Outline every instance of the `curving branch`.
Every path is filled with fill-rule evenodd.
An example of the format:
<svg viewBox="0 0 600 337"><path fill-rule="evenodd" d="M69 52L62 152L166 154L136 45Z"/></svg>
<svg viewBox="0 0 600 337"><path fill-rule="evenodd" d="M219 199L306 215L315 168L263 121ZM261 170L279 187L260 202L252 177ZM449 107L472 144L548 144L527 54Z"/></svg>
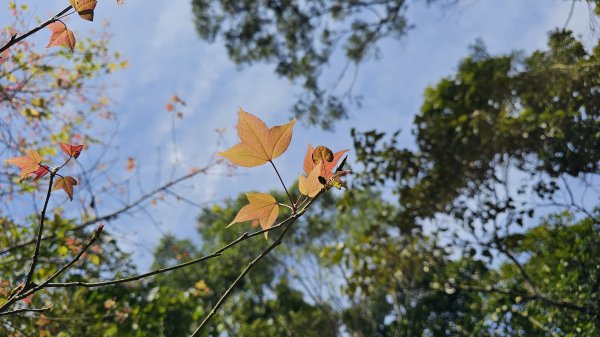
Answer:
<svg viewBox="0 0 600 337"><path fill-rule="evenodd" d="M14 313L15 310L11 311L6 311L10 306L16 302L30 296L43 289L54 279L63 273L79 260L88 249L95 243L102 231L104 226L100 225L95 231L90 239L72 259L42 283L38 285L26 281L23 287L6 301L0 308L0 317Z"/></svg>
<svg viewBox="0 0 600 337"><path fill-rule="evenodd" d="M294 220L300 216L296 214L289 217L278 224L266 229L261 230L250 233L246 232L236 239L212 253L192 260L169 267L161 268L145 273L133 276L118 279L94 282L85 282L81 281L56 283L48 283L46 287L62 288L73 287L82 287L91 288L126 283L135 281L182 268L202 262L222 255L227 250L248 239L282 227L291 221Z"/></svg>
<svg viewBox="0 0 600 337"><path fill-rule="evenodd" d="M277 226L284 225L286 226L275 241L261 252L256 258L249 263L246 267L231 284L225 292L219 299L215 305L201 323L189 337L195 337L199 336L200 331L205 327L232 292L233 290L246 275L265 257L273 250L282 243L282 241L294 222L303 215L310 206L326 189L324 188L313 198L299 211L294 213L286 220ZM332 179L336 176L335 174ZM344 164L342 163L340 167Z"/></svg>

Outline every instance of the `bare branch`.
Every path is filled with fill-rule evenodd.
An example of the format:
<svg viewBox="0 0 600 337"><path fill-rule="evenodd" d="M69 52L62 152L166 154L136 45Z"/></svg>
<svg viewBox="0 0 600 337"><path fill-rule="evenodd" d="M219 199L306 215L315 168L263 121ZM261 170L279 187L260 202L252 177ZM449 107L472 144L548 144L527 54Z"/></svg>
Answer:
<svg viewBox="0 0 600 337"><path fill-rule="evenodd" d="M37 313L49 311L52 307L51 303L49 305L43 308L27 308L12 310L10 311L0 312L0 316L16 315L19 314L29 312L33 312Z"/></svg>
<svg viewBox="0 0 600 337"><path fill-rule="evenodd" d="M12 297L7 300L0 308L0 315L6 315L5 310L13 304L18 301L32 295L41 290L47 287L48 284L54 279L70 268L73 264L77 262L90 246L92 246L98 238L102 231L104 226L101 225L96 229L88 243L81 248L77 255L66 264L58 270L46 280L42 284L36 285L29 283L32 287L27 287L28 283L17 293Z"/></svg>
<svg viewBox="0 0 600 337"><path fill-rule="evenodd" d="M278 224L267 229L261 230L251 233L246 232L237 239L222 247L211 254L200 257L174 266L157 269L153 271L129 277L118 279L95 282L83 282L79 281L75 282L51 283L47 284L46 287L54 287L58 288L63 287L85 287L89 288L105 286L130 282L139 280L192 265L220 256L223 252L248 239L262 234L266 232L274 230L283 226L287 223L294 220L300 216L296 214L284 220Z"/></svg>
<svg viewBox="0 0 600 337"><path fill-rule="evenodd" d="M169 182L150 192L143 195L132 203L125 205L121 208L115 211L105 215L91 219L66 231L71 232L80 230L94 224L104 221L109 221L115 219L124 213L138 206L152 197L157 194L167 190L173 186L183 181L191 178L201 173L204 173L208 170L209 166L196 170L189 173ZM0 250L0 255L14 251L14 250L22 248L35 243L36 239L28 240ZM57 234L53 234L42 237L41 241L56 238Z"/></svg>

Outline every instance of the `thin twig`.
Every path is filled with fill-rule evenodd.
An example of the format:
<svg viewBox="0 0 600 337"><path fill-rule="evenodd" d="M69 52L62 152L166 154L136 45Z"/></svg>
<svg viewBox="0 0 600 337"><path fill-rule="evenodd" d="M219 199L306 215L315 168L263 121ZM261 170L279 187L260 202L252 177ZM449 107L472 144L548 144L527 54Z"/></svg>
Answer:
<svg viewBox="0 0 600 337"><path fill-rule="evenodd" d="M303 215L308 208L325 190L323 189L305 206L299 212L295 213L286 220L287 222L286 226L276 240L264 250L253 260L245 268L232 283L222 296L219 299L213 308L194 332L189 337L196 337L212 318L216 313L217 311L240 281L253 269L256 264L266 256L275 248L281 244L283 238L297 219Z"/></svg>
<svg viewBox="0 0 600 337"><path fill-rule="evenodd" d="M4 46L0 47L0 53L1 53L8 49L17 43L23 40L31 35L35 33L52 23L57 21L63 15L69 11L73 6L68 6L56 15L50 19L42 23L37 27L31 30L20 36L14 35L11 38Z"/></svg>
<svg viewBox="0 0 600 337"><path fill-rule="evenodd" d="M47 287L48 284L54 279L70 268L73 264L80 260L81 256L86 252L89 247L95 243L102 231L104 226L100 225L96 230L87 244L82 247L76 256L47 279L43 282L28 289L27 285L18 293L12 297L0 307L0 316L7 315L4 310L14 303L22 299L32 295L41 290Z"/></svg>
<svg viewBox="0 0 600 337"><path fill-rule="evenodd" d="M168 189L173 186L181 182L201 173L205 173L209 167L205 167L205 168L193 171L167 183L160 187L142 196L132 203L128 204L117 210L108 214L89 220L77 226L67 230L69 232L77 231L99 222L113 220L122 214L138 206L153 196ZM34 239L27 241L18 243L10 247L0 250L0 255L11 252L17 249L22 248L35 243L37 241ZM52 234L42 238L42 241L54 238L58 235Z"/></svg>
<svg viewBox="0 0 600 337"><path fill-rule="evenodd" d="M10 311L0 312L0 316L16 315L17 314L29 312L36 312L36 313L49 311L52 307L52 305L49 305L43 308L25 308L12 310Z"/></svg>
<svg viewBox="0 0 600 337"><path fill-rule="evenodd" d="M216 313L217 311L239 283L244 277L247 274L251 271L256 264L257 264L265 257L276 247L282 243L282 239L291 227L293 220L287 223L284 229L280 234L275 241L264 250L253 260L249 263L246 267L231 284L212 309L195 331L192 333L191 337L196 337L199 333L202 328L206 326L206 325Z"/></svg>
<svg viewBox="0 0 600 337"><path fill-rule="evenodd" d="M283 226L297 217L298 216L291 216L278 224L266 229L261 230L251 233L246 232L235 240L224 246L212 253L177 265L169 267L157 269L146 273L124 278L97 282L84 282L80 281L74 282L52 283L48 283L45 287L88 287L88 288L112 285L135 281L185 267L205 261L222 255L222 253L236 245L252 237L260 235L266 232L274 230Z"/></svg>
<svg viewBox="0 0 600 337"><path fill-rule="evenodd" d="M39 252L42 239L42 235L45 221L45 216L50 198L52 190L53 181L56 174L56 169L50 173L50 178L43 208L41 212L40 224L39 224L37 236L35 242L35 249L32 257L32 261L31 266L26 278L22 291L27 290L32 280L35 269L39 256Z"/></svg>

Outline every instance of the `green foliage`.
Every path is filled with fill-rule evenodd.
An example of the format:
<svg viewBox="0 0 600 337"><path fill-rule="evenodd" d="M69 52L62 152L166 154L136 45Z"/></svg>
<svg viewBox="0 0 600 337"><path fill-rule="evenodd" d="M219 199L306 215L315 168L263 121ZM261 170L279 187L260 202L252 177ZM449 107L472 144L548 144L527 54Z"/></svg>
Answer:
<svg viewBox="0 0 600 337"><path fill-rule="evenodd" d="M458 200L460 196L483 195L482 191L494 189L496 183L507 183L506 179L500 176L498 169L506 166L514 167L532 176L532 182L521 188L541 198L551 198L556 190L558 177L566 175L575 177L598 172L600 159L600 119L598 101L598 69L600 65L596 49L588 53L569 31L555 31L550 35L549 50L535 52L526 58L516 54L492 57L480 49L462 62L456 75L442 80L435 86L427 89L421 112L415 119L418 151L399 148L394 134L391 140L385 141L385 134L375 131L361 133L353 131L358 160L365 167L361 182L366 186L379 185L390 181L396 184L395 191L404 210L399 219L402 230L411 230L418 218L431 218L438 212L454 214L459 218L465 219L465 205ZM485 222L514 207L513 201L505 200L504 206L497 200L489 200L487 213L473 216ZM466 218L465 223L472 223L474 218Z"/></svg>

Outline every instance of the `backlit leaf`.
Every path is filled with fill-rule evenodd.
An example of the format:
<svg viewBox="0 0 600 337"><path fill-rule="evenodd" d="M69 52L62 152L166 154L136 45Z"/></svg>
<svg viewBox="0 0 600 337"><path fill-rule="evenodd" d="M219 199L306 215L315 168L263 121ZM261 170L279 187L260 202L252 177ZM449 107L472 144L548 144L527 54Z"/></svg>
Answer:
<svg viewBox="0 0 600 337"><path fill-rule="evenodd" d="M62 189L66 192L70 199L71 200L73 200L73 186L78 184L74 177L68 176L64 177L59 177L56 179L52 189L52 191L60 189Z"/></svg>
<svg viewBox="0 0 600 337"><path fill-rule="evenodd" d="M49 41L48 45L45 47L48 48L54 46L65 46L69 48L73 53L76 42L75 36L72 31L70 31L64 23L60 21L57 21L52 23L47 26L52 32Z"/></svg>
<svg viewBox="0 0 600 337"><path fill-rule="evenodd" d="M228 227L236 223L249 221L258 220L262 229L267 229L271 227L277 218L279 210L279 205L273 196L269 194L259 193L248 193L246 194L249 204L241 208L232 222L226 227ZM265 238L268 238L268 232L264 232Z"/></svg>
<svg viewBox="0 0 600 337"><path fill-rule="evenodd" d="M42 174L40 172L34 173L39 169L42 158L38 152L34 150L29 150L25 156L16 157L8 159L5 162L16 166L20 168L21 170L19 178L21 181L30 175L35 174L38 179L46 173Z"/></svg>
<svg viewBox="0 0 600 337"><path fill-rule="evenodd" d="M73 145L65 143L59 143L61 150L71 157L76 158L79 156L83 148L83 145Z"/></svg>
<svg viewBox="0 0 600 337"><path fill-rule="evenodd" d="M73 8L77 11L81 18L89 21L93 21L94 14L94 10L97 4L97 0L69 0Z"/></svg>
<svg viewBox="0 0 600 337"><path fill-rule="evenodd" d="M299 176L298 186L300 193L307 196L312 198L316 196L322 189L324 185L321 182L319 178L322 171L323 164L320 161L313 169L307 177L303 176Z"/></svg>
<svg viewBox="0 0 600 337"><path fill-rule="evenodd" d="M226 151L217 154L224 157L233 163L240 166L250 167L259 166L276 158L286 151L291 140L293 127L297 121L294 119L288 123L270 128L259 118L240 109L237 129L241 142Z"/></svg>

